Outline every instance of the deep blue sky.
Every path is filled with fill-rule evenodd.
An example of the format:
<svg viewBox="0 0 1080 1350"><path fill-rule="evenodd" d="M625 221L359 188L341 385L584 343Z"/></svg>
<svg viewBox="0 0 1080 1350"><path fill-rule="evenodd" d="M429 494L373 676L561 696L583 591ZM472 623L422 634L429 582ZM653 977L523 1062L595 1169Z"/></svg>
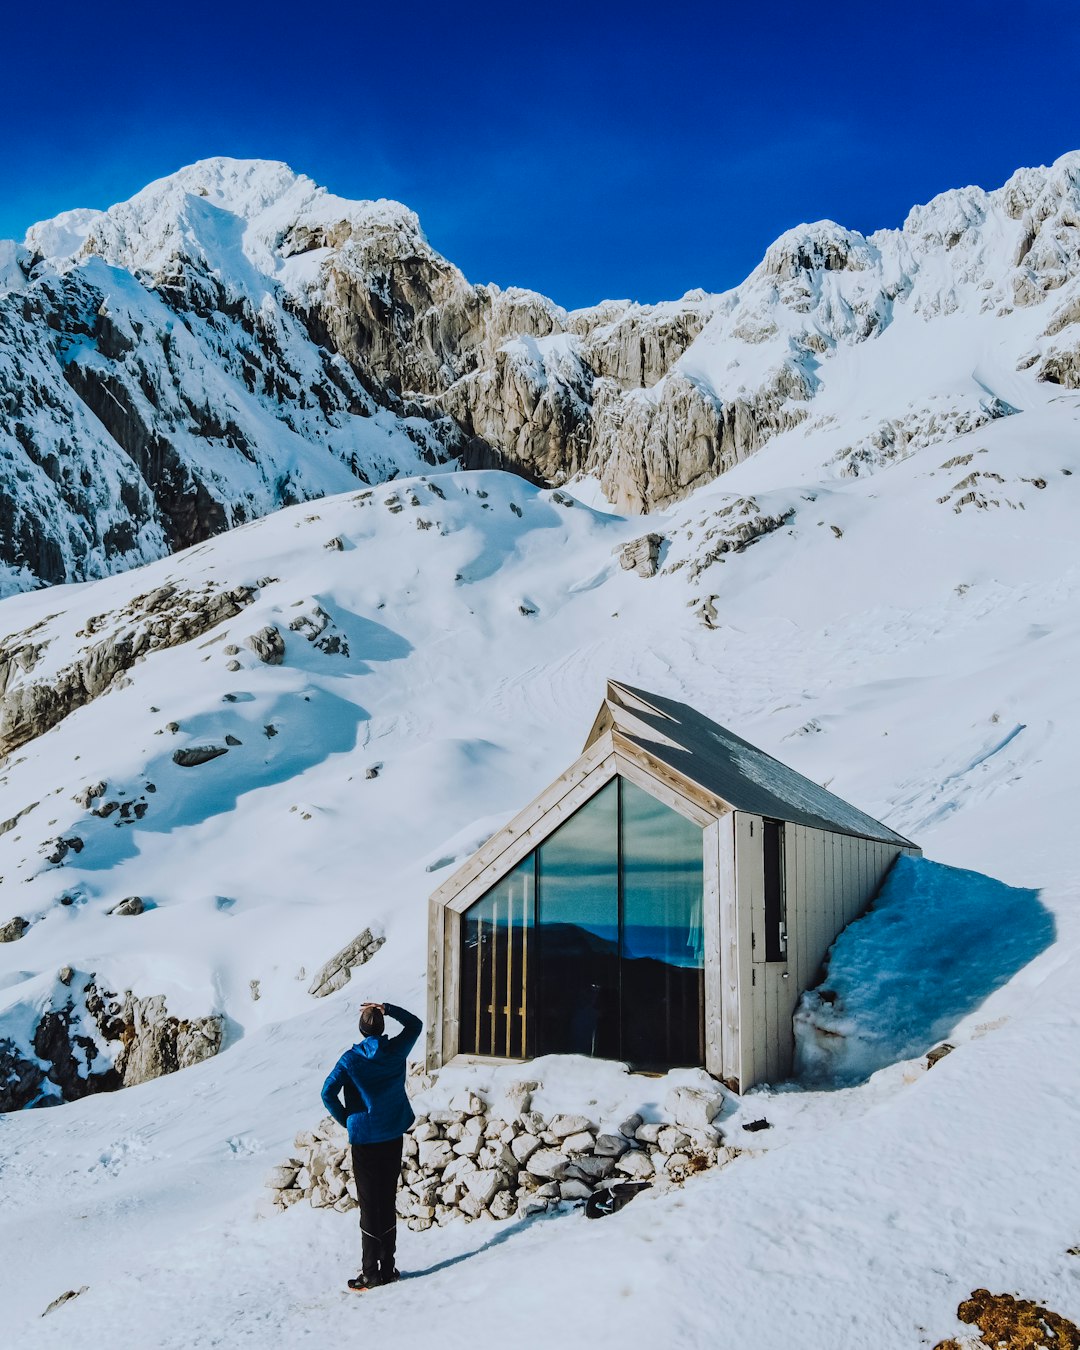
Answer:
<svg viewBox="0 0 1080 1350"><path fill-rule="evenodd" d="M777 233L803 220L830 217L862 231L901 223L908 207L954 185L997 186L1020 164L1046 163L1080 144L1080 9L1076 3L843 3L577 4L279 3L86 4L63 1L5 19L0 37L0 237L21 236L30 222L73 206L106 206L187 162L215 154L282 159L346 197L397 196L418 211L430 241L475 280L532 286L571 306L622 295L645 300L677 296L695 285L717 291L741 281Z"/></svg>

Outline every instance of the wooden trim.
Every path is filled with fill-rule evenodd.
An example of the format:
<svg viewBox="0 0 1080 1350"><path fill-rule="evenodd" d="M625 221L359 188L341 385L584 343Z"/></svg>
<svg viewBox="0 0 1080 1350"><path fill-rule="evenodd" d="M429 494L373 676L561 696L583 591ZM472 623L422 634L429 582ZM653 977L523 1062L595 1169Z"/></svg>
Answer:
<svg viewBox="0 0 1080 1350"><path fill-rule="evenodd" d="M732 811L731 804L706 790L689 778L673 769L648 751L618 728L614 726L611 732L612 747L616 752L638 764L656 780L678 794L683 799L697 805L711 820Z"/></svg>
<svg viewBox="0 0 1080 1350"><path fill-rule="evenodd" d="M735 853L738 959L740 1081L744 1090L760 1082L763 1072L764 1029L758 1026L759 1016L764 1010L764 966L757 963L754 942L754 898L761 881L761 817L741 812L735 812Z"/></svg>
<svg viewBox="0 0 1080 1350"><path fill-rule="evenodd" d="M514 1064L522 1064L530 1061L526 1058L510 1058L495 1056L455 1053L442 1067L450 1066L475 1065L485 1067L496 1067Z"/></svg>
<svg viewBox="0 0 1080 1350"><path fill-rule="evenodd" d="M740 1084L743 1078L740 1033L738 906L737 902L735 814L729 814L717 822L717 860L718 922L720 945L722 1080L729 1084Z"/></svg>
<svg viewBox="0 0 1080 1350"><path fill-rule="evenodd" d="M444 1062L458 1053L460 1040L461 916L453 911L444 911L444 958L442 983L444 998L444 1004L442 1012Z"/></svg>
<svg viewBox="0 0 1080 1350"><path fill-rule="evenodd" d="M444 908L433 901L429 901L428 926L427 1001L426 1052L426 1067L429 1072L439 1067L443 1063L441 1010L439 1004L441 989L444 942Z"/></svg>
<svg viewBox="0 0 1080 1350"><path fill-rule="evenodd" d="M722 941L721 926L720 865L719 856L721 821L713 821L703 829L703 914L704 985L703 1006L705 1040L704 1068L718 1078L723 1074L723 990L721 948Z"/></svg>
<svg viewBox="0 0 1080 1350"><path fill-rule="evenodd" d="M615 761L618 774L633 783L654 798L703 829L717 820L720 812L703 809L678 788L671 785L648 764L641 764L642 757L635 747L616 743ZM620 738L612 737L617 743Z"/></svg>

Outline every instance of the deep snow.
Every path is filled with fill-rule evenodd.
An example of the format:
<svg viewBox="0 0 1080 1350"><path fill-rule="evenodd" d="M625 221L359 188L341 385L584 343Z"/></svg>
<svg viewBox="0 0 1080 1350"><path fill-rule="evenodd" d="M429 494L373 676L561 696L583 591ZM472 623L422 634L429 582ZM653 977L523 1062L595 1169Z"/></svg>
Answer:
<svg viewBox="0 0 1080 1350"><path fill-rule="evenodd" d="M120 578L10 598L0 608L7 634L51 615L44 673L64 664L87 621L166 581L262 584L253 606L200 640L147 658L117 687L17 753L2 772L3 817L40 803L0 840L0 921L18 912L34 922L24 939L0 948L0 1026L23 1024L53 991L62 964L229 1019L229 1044L214 1061L120 1094L0 1119L0 1237L8 1337L18 1347L108 1343L119 1348L361 1343L470 1346L489 1336L529 1345L912 1347L956 1333L955 1306L977 1285L1023 1293L1077 1320L1080 1175L1068 1152L1080 1115L1080 1005L1074 774L1079 751L1073 675L1079 653L1075 533L1080 395L1057 390L1054 399L864 477L840 478L822 467L850 438L848 426L791 432L662 518L625 520L492 472L406 480L292 509ZM600 1224L572 1212L522 1225L478 1223L402 1237L401 1266L420 1277L358 1300L341 1292L356 1263L356 1217L296 1210L267 1215L260 1180L322 1112L317 1094L365 996L423 1009L426 897L450 867L578 753L609 676L685 700L920 843L933 862L973 870L1028 893L1049 919L998 988L987 972L1017 938L1017 913L988 882L978 894L1010 930L971 971L986 1001L955 1004L908 1041L893 1033L885 1049L909 1055L850 1087L787 1084L749 1094L725 1128L754 1152L666 1197L644 1197ZM652 528L667 535L663 565L700 557L733 494L751 496L770 516L795 509L786 525L692 577L689 566L649 580L621 571L612 548ZM384 930L387 944L343 992L317 1003L305 991L316 967L366 925ZM125 828L87 815L72 795L97 779L131 795L157 787L145 819ZM606 1067L593 1080L556 1072L549 1090L585 1108L662 1090L654 1081L617 1082ZM829 975L854 1006L868 952L896 949L849 931ZM349 657L321 652L289 623L320 606L348 641ZM174 766L171 751L232 733L244 744L194 770ZM287 636L284 665L262 666L242 640L270 622ZM997 475L979 489L998 505L956 507L956 483L973 469ZM77 831L87 846L58 869L44 862L41 843ZM132 920L105 916L109 904L137 892L156 906ZM921 1043L945 1034L959 1048L926 1073ZM88 1292L41 1320L54 1296L85 1284ZM744 1136L739 1121L763 1116L773 1128ZM717 626L702 625L697 603L712 598ZM950 903L948 888L924 912L928 924ZM241 646L240 671L226 670L228 644Z"/></svg>

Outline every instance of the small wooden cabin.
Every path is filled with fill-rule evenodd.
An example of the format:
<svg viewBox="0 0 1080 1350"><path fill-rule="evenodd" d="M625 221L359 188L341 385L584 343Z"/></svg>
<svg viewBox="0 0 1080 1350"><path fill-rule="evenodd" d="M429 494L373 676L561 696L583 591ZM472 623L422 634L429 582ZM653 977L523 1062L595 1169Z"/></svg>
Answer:
<svg viewBox="0 0 1080 1350"><path fill-rule="evenodd" d="M792 1016L800 994L818 981L826 953L841 930L865 910L899 852L920 853L910 841L684 704L611 681L580 758L433 892L429 914L428 1068L436 1068L458 1056L518 1060L556 1052L618 1059L643 1072L699 1065L737 1091L790 1074L793 1054Z"/></svg>

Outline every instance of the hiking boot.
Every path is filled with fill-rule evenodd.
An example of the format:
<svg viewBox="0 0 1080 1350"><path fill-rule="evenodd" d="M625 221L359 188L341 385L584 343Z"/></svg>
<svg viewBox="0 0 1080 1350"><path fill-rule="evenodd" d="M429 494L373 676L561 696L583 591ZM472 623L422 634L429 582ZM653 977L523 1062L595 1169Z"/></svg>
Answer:
<svg viewBox="0 0 1080 1350"><path fill-rule="evenodd" d="M391 1284L400 1280L401 1276L399 1272L395 1266L388 1274L381 1275L380 1280L380 1284Z"/></svg>
<svg viewBox="0 0 1080 1350"><path fill-rule="evenodd" d="M378 1286L381 1281L377 1278L369 1278L361 1273L356 1278L350 1278L347 1282L347 1288L354 1292L366 1292Z"/></svg>

